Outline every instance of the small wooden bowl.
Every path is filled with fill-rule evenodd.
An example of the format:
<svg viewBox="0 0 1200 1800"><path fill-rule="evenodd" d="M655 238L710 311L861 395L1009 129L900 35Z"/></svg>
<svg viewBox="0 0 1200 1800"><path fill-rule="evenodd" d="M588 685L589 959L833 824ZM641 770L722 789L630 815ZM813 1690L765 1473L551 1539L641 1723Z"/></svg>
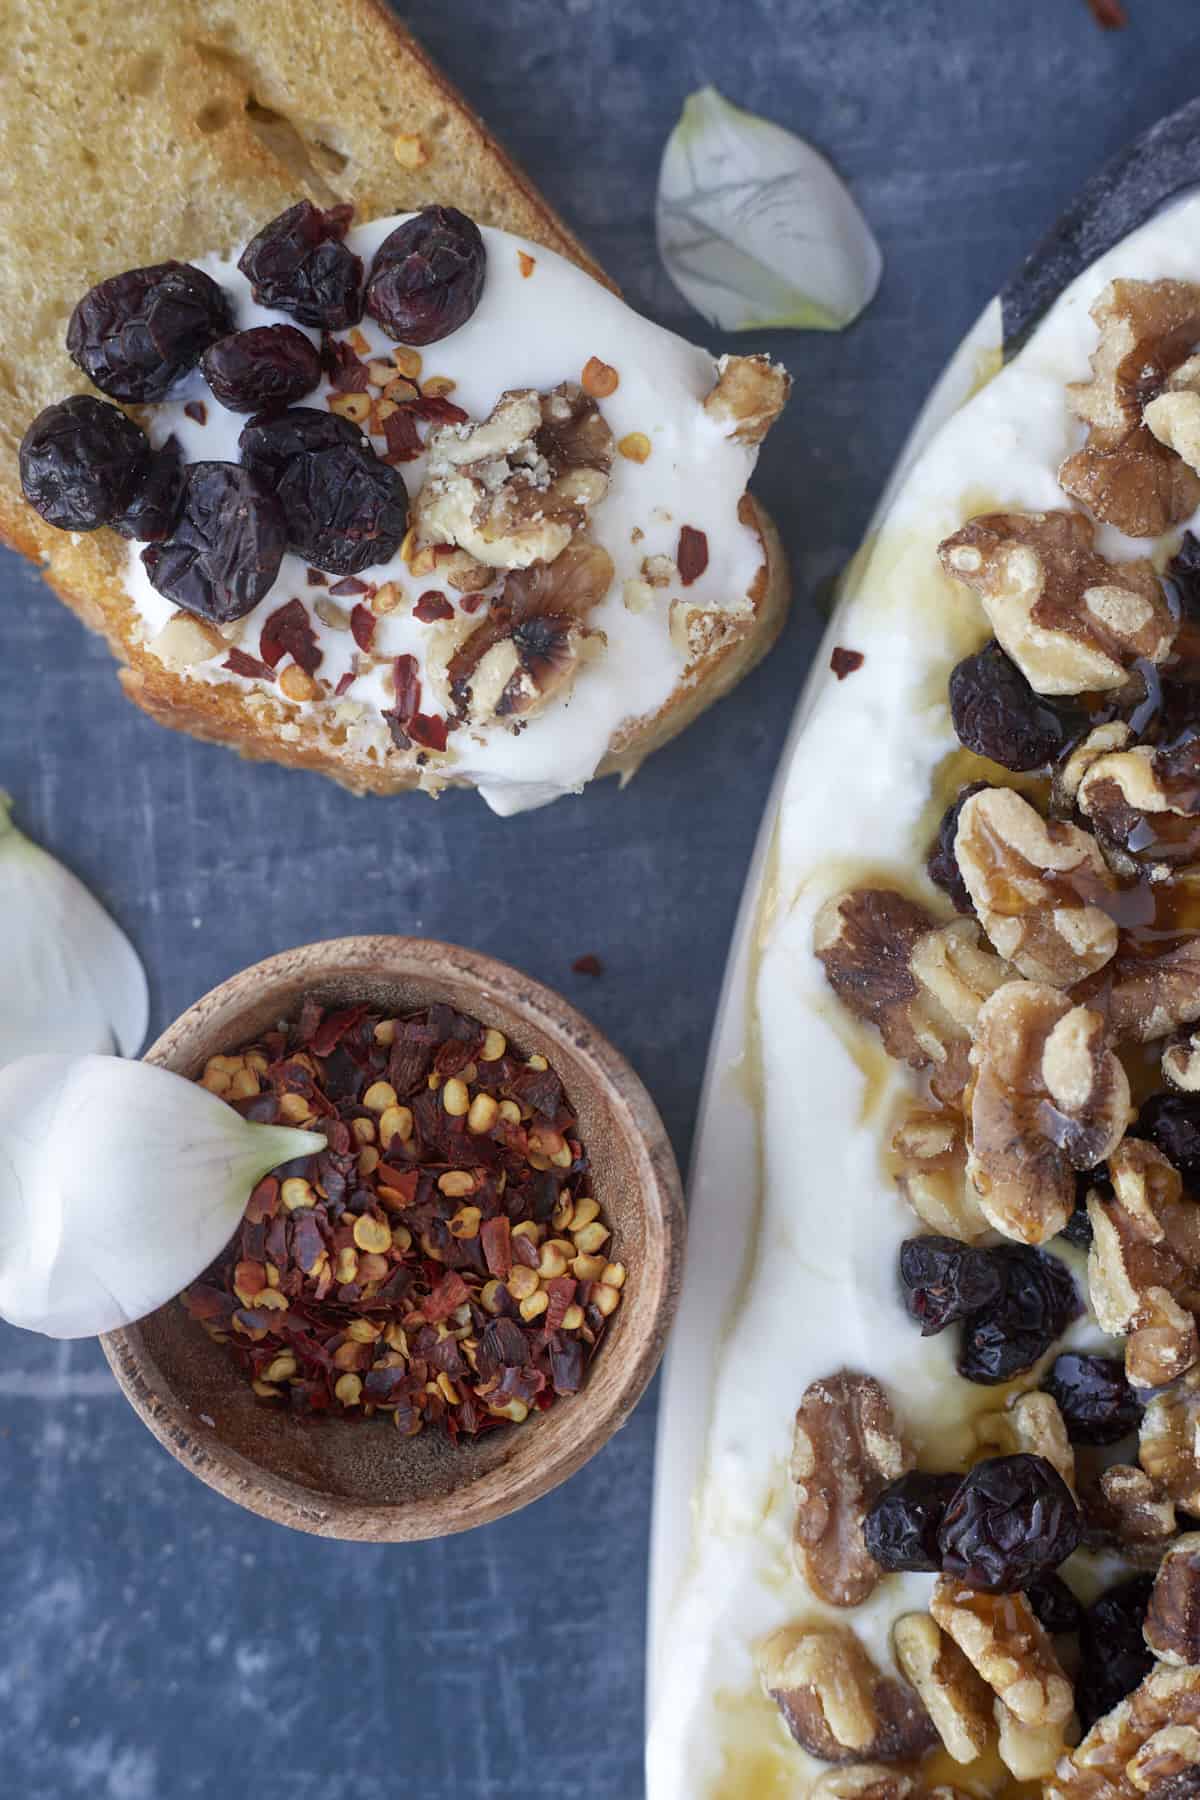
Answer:
<svg viewBox="0 0 1200 1800"><path fill-rule="evenodd" d="M628 1268L623 1297L581 1391L526 1421L453 1446L433 1429L406 1440L385 1421L303 1420L261 1405L228 1355L173 1301L146 1319L102 1339L105 1354L128 1400L161 1443L209 1486L264 1518L319 1535L350 1540L397 1541L443 1536L497 1519L543 1495L581 1467L628 1417L660 1359L679 1297L685 1226L679 1173L658 1112L632 1069L586 1019L545 986L482 954L427 940L381 936L330 940L279 954L234 976L191 1006L149 1050L147 1060L195 1078L210 1055L234 1049L297 1012L306 994L339 1007L366 999L388 1012L413 1010L440 999L499 1028L525 1053L541 1052L562 1078L592 1159L592 1190L614 1230L614 1251Z"/></svg>

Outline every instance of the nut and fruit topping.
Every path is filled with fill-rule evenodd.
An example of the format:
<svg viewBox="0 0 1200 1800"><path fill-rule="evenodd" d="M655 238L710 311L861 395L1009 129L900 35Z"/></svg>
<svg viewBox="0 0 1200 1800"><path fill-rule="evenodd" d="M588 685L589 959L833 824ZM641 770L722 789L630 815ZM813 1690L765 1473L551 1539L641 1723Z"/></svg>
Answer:
<svg viewBox="0 0 1200 1800"><path fill-rule="evenodd" d="M985 1234L989 1227L965 1175L966 1152L962 1118L949 1111L912 1108L897 1128L891 1143L895 1179L904 1198L931 1232L968 1242Z"/></svg>
<svg viewBox="0 0 1200 1800"><path fill-rule="evenodd" d="M899 1268L909 1313L921 1326L923 1335L932 1335L958 1320L963 1322L956 1367L963 1378L981 1385L999 1385L1032 1368L1082 1309L1071 1276L1060 1259L1024 1245L1009 1244L979 1248L939 1237L910 1239L901 1246Z"/></svg>
<svg viewBox="0 0 1200 1800"><path fill-rule="evenodd" d="M306 199L294 205L265 226L248 244L237 265L249 281L256 303L287 314L303 325L337 331L355 325L362 315L362 262L343 241L353 218L353 207L344 204L323 212Z"/></svg>
<svg viewBox="0 0 1200 1800"><path fill-rule="evenodd" d="M232 1055L211 1057L202 1081L250 1119L319 1123L328 1149L283 1167L256 1186L239 1232L210 1270L183 1295L183 1305L231 1353L261 1397L304 1414L389 1412L406 1436L434 1424L452 1439L523 1419L576 1391L622 1297L627 1271L613 1254L612 1233L589 1189L589 1159L560 1079L540 1054L525 1059L498 1031L440 1004L396 1019L357 1005L331 1012L308 1000L295 1023Z"/></svg>
<svg viewBox="0 0 1200 1800"><path fill-rule="evenodd" d="M69 321L66 344L69 354L98 389L120 401L139 403L161 401L194 366L208 346L233 328L229 305L221 288L204 271L180 262L168 262L115 275L94 287L78 302Z"/></svg>
<svg viewBox="0 0 1200 1800"><path fill-rule="evenodd" d="M154 589L184 609L221 625L244 617L265 597L276 580L288 540L284 515L276 496L250 470L230 462L194 462L185 467L181 512L166 540L148 544L140 555Z"/></svg>
<svg viewBox="0 0 1200 1800"><path fill-rule="evenodd" d="M718 361L718 380L704 401L704 410L726 430L726 435L749 446L760 443L786 404L792 379L783 368L763 354L745 356L722 356Z"/></svg>
<svg viewBox="0 0 1200 1800"><path fill-rule="evenodd" d="M1161 1486L1177 1505L1193 1514L1200 1514L1200 1369L1194 1368L1166 1392L1154 1396L1147 1405L1139 1433L1139 1460L1144 1471Z"/></svg>
<svg viewBox="0 0 1200 1800"><path fill-rule="evenodd" d="M366 311L389 337L404 344L423 346L439 341L468 323L480 302L486 270L486 252L482 237L474 221L453 207L429 206L390 233L375 253L365 295Z"/></svg>
<svg viewBox="0 0 1200 1800"><path fill-rule="evenodd" d="M943 1632L929 1614L910 1614L899 1619L893 1628L892 1643L897 1664L922 1701L948 1753L958 1763L970 1763L983 1754L991 1739L993 1697L990 1689L951 1638Z"/></svg>
<svg viewBox="0 0 1200 1800"><path fill-rule="evenodd" d="M758 1647L757 1660L762 1688L777 1707L792 1737L811 1754L829 1763L906 1761L935 1746L938 1734L915 1691L901 1681L881 1675L854 1633L841 1625L787 1627L775 1633Z"/></svg>
<svg viewBox="0 0 1200 1800"><path fill-rule="evenodd" d="M844 1371L809 1385L795 1419L790 1471L795 1506L794 1543L798 1565L815 1593L832 1606L853 1607L868 1597L880 1579L880 1569L865 1544L863 1528L870 1506L885 1485L898 1479L912 1460L896 1431L889 1402L881 1386L871 1378Z"/></svg>
<svg viewBox="0 0 1200 1800"><path fill-rule="evenodd" d="M85 395L78 395L44 409L25 432L18 455L24 499L50 524L61 530L87 532L112 522L126 509L138 481L147 471L150 454L149 442L136 424L116 407Z"/></svg>
<svg viewBox="0 0 1200 1800"><path fill-rule="evenodd" d="M939 554L946 571L978 593L997 639L1038 695L1072 695L1121 687L1138 658L1157 664L1169 654L1177 627L1153 564L1144 560L1111 564L1093 548L1093 524L1080 513L1059 512L1043 514L1000 513L976 517L940 545Z"/></svg>
<svg viewBox="0 0 1200 1800"><path fill-rule="evenodd" d="M1056 1401L1072 1444L1105 1445L1115 1443L1137 1431L1143 1407L1128 1381L1120 1361L1102 1355L1065 1352L1057 1357L1042 1382L1043 1390Z"/></svg>
<svg viewBox="0 0 1200 1800"><path fill-rule="evenodd" d="M253 413L262 409L287 407L318 386L321 378L321 357L309 338L297 327L277 324L240 331L218 340L206 350L201 360L202 373L216 399L227 409L239 413Z"/></svg>
<svg viewBox="0 0 1200 1800"><path fill-rule="evenodd" d="M1134 1688L1092 1725L1084 1712L1084 1723L1092 1726L1077 1748L1062 1758L1045 1788L1046 1800L1145 1800L1147 1794L1161 1800L1175 1800L1195 1791L1193 1778L1200 1749L1200 1668L1159 1666L1151 1668ZM1184 1786L1174 1786L1182 1776Z"/></svg>
<svg viewBox="0 0 1200 1800"><path fill-rule="evenodd" d="M1166 1550L1154 1582L1144 1626L1146 1644L1156 1658L1171 1665L1200 1665L1200 1532L1179 1536Z"/></svg>
<svg viewBox="0 0 1200 1800"><path fill-rule="evenodd" d="M932 1617L962 1651L989 1687L1021 1723L1032 1726L1051 1725L1068 1719L1073 1707L1072 1687L1059 1662L1049 1638L1022 1593L988 1593L943 1575L937 1579L930 1605Z"/></svg>
<svg viewBox="0 0 1200 1800"><path fill-rule="evenodd" d="M864 1519L863 1536L868 1553L884 1572L941 1570L941 1557L937 1538L948 1503L957 1491L961 1478L954 1474L927 1474L913 1469L888 1485L875 1499Z"/></svg>
<svg viewBox="0 0 1200 1800"><path fill-rule="evenodd" d="M1053 764L1076 738L1087 730L1086 714L1067 702L1056 702L1035 691L1017 665L994 637L979 651L958 663L948 679L951 717L958 740L968 749L1014 771L1034 771Z"/></svg>
<svg viewBox="0 0 1200 1800"><path fill-rule="evenodd" d="M242 431L239 441L245 467L276 496L285 517L289 544L315 568L349 576L375 563L387 561L397 553L408 526L408 498L401 476L377 456L354 423L315 408L297 407L277 415L254 418Z"/></svg>
<svg viewBox="0 0 1200 1800"><path fill-rule="evenodd" d="M1095 1489L1084 1496L1089 1538L1115 1542L1124 1560L1139 1567L1147 1557L1156 1562L1165 1542L1175 1536L1178 1529L1175 1505L1160 1484L1140 1468L1124 1464L1110 1464L1098 1476Z"/></svg>
<svg viewBox="0 0 1200 1800"><path fill-rule="evenodd" d="M1200 1360L1200 1342L1191 1309L1200 1305L1200 1208L1183 1194L1179 1174L1153 1144L1128 1137L1109 1158L1112 1200L1093 1190L1087 1204L1094 1234L1088 1262L1089 1289L1097 1321L1105 1331L1126 1337L1125 1369L1131 1383L1138 1388L1159 1388L1177 1379Z"/></svg>
<svg viewBox="0 0 1200 1800"><path fill-rule="evenodd" d="M1057 1470L1042 1456L1022 1454L987 1459L974 1465L947 1506L938 1535L942 1573L990 1594L1012 1593L1025 1587L1029 1580L1057 1566L1078 1547L1081 1533L1080 1515L1071 1492Z"/></svg>

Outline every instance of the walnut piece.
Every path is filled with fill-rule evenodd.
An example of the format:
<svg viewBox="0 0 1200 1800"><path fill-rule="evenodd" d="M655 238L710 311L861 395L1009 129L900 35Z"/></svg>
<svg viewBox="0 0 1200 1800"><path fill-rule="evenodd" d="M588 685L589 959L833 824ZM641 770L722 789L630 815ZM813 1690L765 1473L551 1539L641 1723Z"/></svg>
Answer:
<svg viewBox="0 0 1200 1800"><path fill-rule="evenodd" d="M427 477L414 503L413 520L422 544L456 544L477 563L496 568L527 568L536 561L553 562L586 523L588 510L606 497L614 452L612 435L594 400L575 383L565 383L552 391L512 390L502 394L489 418L481 423L443 426L429 437Z"/></svg>
<svg viewBox="0 0 1200 1800"><path fill-rule="evenodd" d="M1043 1790L1047 1800L1138 1800L1187 1766L1177 1758L1181 1741L1189 1746L1200 1722L1200 1668L1175 1668L1159 1665L1150 1672L1132 1693L1096 1723L1071 1755L1063 1757Z"/></svg>
<svg viewBox="0 0 1200 1800"><path fill-rule="evenodd" d="M1200 1369L1193 1368L1180 1382L1166 1392L1153 1396L1144 1413L1139 1435L1139 1461L1148 1475L1160 1484L1180 1508L1194 1514L1200 1513Z"/></svg>
<svg viewBox="0 0 1200 1800"><path fill-rule="evenodd" d="M1176 1666L1200 1664L1200 1533L1192 1532L1183 1535L1167 1547L1158 1571L1145 1619L1144 1634L1147 1645L1159 1660Z"/></svg>
<svg viewBox="0 0 1200 1800"><path fill-rule="evenodd" d="M937 1735L916 1694L903 1683L881 1674L852 1630L836 1625L803 1625L780 1629L759 1646L757 1657L760 1680L796 1741L814 1757L830 1763L904 1761L918 1756L937 1742Z"/></svg>
<svg viewBox="0 0 1200 1800"><path fill-rule="evenodd" d="M1120 719L1092 728L1055 770L1053 780L1053 801L1055 810L1064 813L1074 810L1080 785L1086 772L1099 757L1126 747L1133 737L1128 725Z"/></svg>
<svg viewBox="0 0 1200 1800"><path fill-rule="evenodd" d="M1200 357L1192 356L1172 372L1162 393L1147 403L1143 410L1143 422L1159 442L1174 452L1194 472L1200 472Z"/></svg>
<svg viewBox="0 0 1200 1800"><path fill-rule="evenodd" d="M1117 1147L1131 1114L1128 1079L1118 1058L1107 1048L1103 1016L1071 1001L1052 987L1028 982L1010 982L996 991L980 1010L970 1057L975 1076L968 1092L968 1173L989 1223L1006 1235L1030 1244L1040 1244L1060 1232L1075 1207L1074 1170L1095 1167Z"/></svg>
<svg viewBox="0 0 1200 1800"><path fill-rule="evenodd" d="M1117 887L1094 838L1078 827L1061 820L1046 821L1019 793L1007 788L987 788L971 796L961 808L954 846L957 864L980 921L995 950L1029 979L1065 989L1097 971L1115 955L1118 939L1117 926L1102 906Z"/></svg>
<svg viewBox="0 0 1200 1800"><path fill-rule="evenodd" d="M1171 648L1177 628L1153 565L1145 560L1110 565L1093 547L1093 524L1080 513L1055 512L1044 514L998 513L978 516L940 545L939 552L945 570L978 593L998 640L1039 694L1068 694L1119 687L1138 658L1161 662Z"/></svg>
<svg viewBox="0 0 1200 1800"><path fill-rule="evenodd" d="M949 1755L958 1763L970 1763L983 1753L990 1741L992 1720L992 1692L955 1643L927 1613L914 1613L900 1618L892 1629L892 1645L897 1665L921 1699Z"/></svg>
<svg viewBox="0 0 1200 1800"><path fill-rule="evenodd" d="M910 1800L917 1788L912 1776L900 1769L877 1763L858 1763L828 1769L813 1784L808 1792L808 1800Z"/></svg>
<svg viewBox="0 0 1200 1800"><path fill-rule="evenodd" d="M998 1733L998 1754L1005 1767L1019 1781L1038 1781L1052 1775L1059 1759L1070 1743L1077 1737L1077 1722L1072 1719L1035 1726L1022 1723L1001 1700L995 1699L994 1710Z"/></svg>
<svg viewBox="0 0 1200 1800"><path fill-rule="evenodd" d="M1164 1047L1161 1063L1163 1076L1170 1085L1184 1092L1200 1092L1200 1033L1193 1032Z"/></svg>
<svg viewBox="0 0 1200 1800"><path fill-rule="evenodd" d="M1075 1491L1076 1474L1075 1457L1059 1407L1051 1395L1035 1391L1016 1397L1004 1410L981 1415L975 1424L976 1442L999 1455L1028 1454L1041 1456L1053 1466L1071 1491Z"/></svg>
<svg viewBox="0 0 1200 1800"><path fill-rule="evenodd" d="M705 411L722 427L724 435L748 446L759 444L782 411L790 392L791 378L785 369L765 355L724 355L717 361L718 379L703 403Z"/></svg>
<svg viewBox="0 0 1200 1800"><path fill-rule="evenodd" d="M1108 995L1108 1016L1114 1037L1145 1042L1165 1036L1180 1027L1200 1020L1200 935L1192 934L1170 948L1158 951L1150 950L1128 957L1119 952L1112 965L1113 976Z"/></svg>
<svg viewBox="0 0 1200 1800"><path fill-rule="evenodd" d="M932 1070L931 1085L940 1099L957 1100L967 1079L970 1036L983 1001L1012 973L982 945L982 933L974 920L960 919L941 926L927 910L891 889L857 889L825 902L814 923L814 947L833 990L854 1015L878 1028L885 1050L915 1068Z"/></svg>
<svg viewBox="0 0 1200 1800"><path fill-rule="evenodd" d="M1097 1482L1099 1505L1088 1505L1088 1516L1111 1533L1130 1561L1156 1563L1163 1544L1173 1537L1177 1528L1175 1504L1160 1484L1142 1469L1122 1464L1112 1464L1100 1473Z"/></svg>
<svg viewBox="0 0 1200 1800"><path fill-rule="evenodd" d="M870 1595L880 1579L881 1571L866 1549L862 1532L866 1513L881 1490L911 1467L914 1459L897 1434L888 1397L874 1379L845 1370L809 1384L796 1415L790 1469L795 1504L794 1545L797 1566L819 1598L836 1607L857 1606Z"/></svg>
<svg viewBox="0 0 1200 1800"><path fill-rule="evenodd" d="M1188 738L1162 749L1143 744L1097 757L1080 780L1076 801L1081 812L1093 823L1107 859L1121 875L1163 881L1200 858L1200 740Z"/></svg>
<svg viewBox="0 0 1200 1800"><path fill-rule="evenodd" d="M960 1647L978 1673L1020 1723L1029 1726L1050 1726L1064 1721L1072 1714L1073 1690L1059 1663L1050 1640L1023 1594L992 1594L974 1590L946 1576L937 1577L929 1610L935 1620Z"/></svg>
<svg viewBox="0 0 1200 1800"><path fill-rule="evenodd" d="M915 1213L934 1233L972 1242L985 1234L990 1227L966 1178L966 1147L960 1114L914 1107L907 1115L892 1137L893 1173L900 1191Z"/></svg>
<svg viewBox="0 0 1200 1800"><path fill-rule="evenodd" d="M1133 537L1155 537L1190 515L1200 503L1200 479L1145 423L1145 409L1164 388L1200 338L1200 288L1178 280L1145 281L1115 280L1106 287L1089 310L1102 335L1091 359L1092 379L1067 389L1073 410L1090 427L1085 448L1066 459L1059 471L1060 485L1102 519Z"/></svg>
<svg viewBox="0 0 1200 1800"><path fill-rule="evenodd" d="M1158 1388L1178 1378L1200 1360L1200 1342L1191 1309L1200 1304L1200 1206L1183 1196L1180 1177L1167 1159L1149 1142L1129 1137L1108 1158L1114 1199L1108 1203L1094 1190L1087 1201L1093 1236L1088 1259L1089 1290L1095 1317L1103 1330L1126 1337L1126 1373L1135 1387Z"/></svg>

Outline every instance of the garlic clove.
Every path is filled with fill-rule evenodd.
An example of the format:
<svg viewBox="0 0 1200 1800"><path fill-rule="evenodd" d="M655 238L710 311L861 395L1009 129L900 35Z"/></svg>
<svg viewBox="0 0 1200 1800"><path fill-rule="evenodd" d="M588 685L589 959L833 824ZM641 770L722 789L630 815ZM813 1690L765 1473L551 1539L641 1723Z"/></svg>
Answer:
<svg viewBox="0 0 1200 1800"><path fill-rule="evenodd" d="M325 1148L321 1134L249 1122L202 1086L155 1066L110 1056L46 1054L21 1058L0 1069L0 1318L60 1339L96 1335L133 1322L170 1300L203 1272L235 1231L255 1182L278 1164Z"/></svg>
<svg viewBox="0 0 1200 1800"><path fill-rule="evenodd" d="M76 876L17 829L11 821L9 797L0 790L0 935L5 947L0 972L0 1067L21 1056L53 1051L119 1052L122 1056L135 1056L146 1036L149 1014L147 982L142 965L129 940Z"/></svg>

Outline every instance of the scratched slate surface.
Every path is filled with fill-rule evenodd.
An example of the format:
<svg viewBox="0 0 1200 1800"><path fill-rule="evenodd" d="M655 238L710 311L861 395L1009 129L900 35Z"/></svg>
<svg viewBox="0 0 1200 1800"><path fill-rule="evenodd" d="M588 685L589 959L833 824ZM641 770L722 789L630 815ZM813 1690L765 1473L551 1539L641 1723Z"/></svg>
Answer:
<svg viewBox="0 0 1200 1800"><path fill-rule="evenodd" d="M767 448L758 485L794 556L797 602L785 639L767 664L619 795L610 784L511 823L495 821L473 797L354 802L314 777L240 764L225 753L161 731L120 701L106 656L15 557L0 556L0 781L15 794L19 820L103 894L141 949L153 980L154 1032L212 983L270 951L327 934L390 930L441 935L501 955L565 990L624 1048L648 1082L686 1158L713 1009L743 871L790 709L819 631L818 597L853 547L924 392L974 315L1105 155L1195 90L1200 16L1172 0L1130 0L1130 29L1103 35L1077 0L512 0L413 0L410 23L642 309L678 330L705 335L657 266L651 227L659 149L687 91L705 81L812 137L850 178L885 248L885 283L870 314L844 338L779 335L768 345L797 376L792 408ZM655 1401L651 1393L625 1431L570 1485L513 1519L442 1545L380 1548L319 1543L261 1523L205 1490L153 1443L116 1392L98 1351L0 1331L0 1792L95 1800L176 1800L228 1790L324 1800L351 1768L354 1800L420 1793L428 1800L606 1800L641 1793L643 1603ZM571 974L582 951L604 958L601 980Z"/></svg>

